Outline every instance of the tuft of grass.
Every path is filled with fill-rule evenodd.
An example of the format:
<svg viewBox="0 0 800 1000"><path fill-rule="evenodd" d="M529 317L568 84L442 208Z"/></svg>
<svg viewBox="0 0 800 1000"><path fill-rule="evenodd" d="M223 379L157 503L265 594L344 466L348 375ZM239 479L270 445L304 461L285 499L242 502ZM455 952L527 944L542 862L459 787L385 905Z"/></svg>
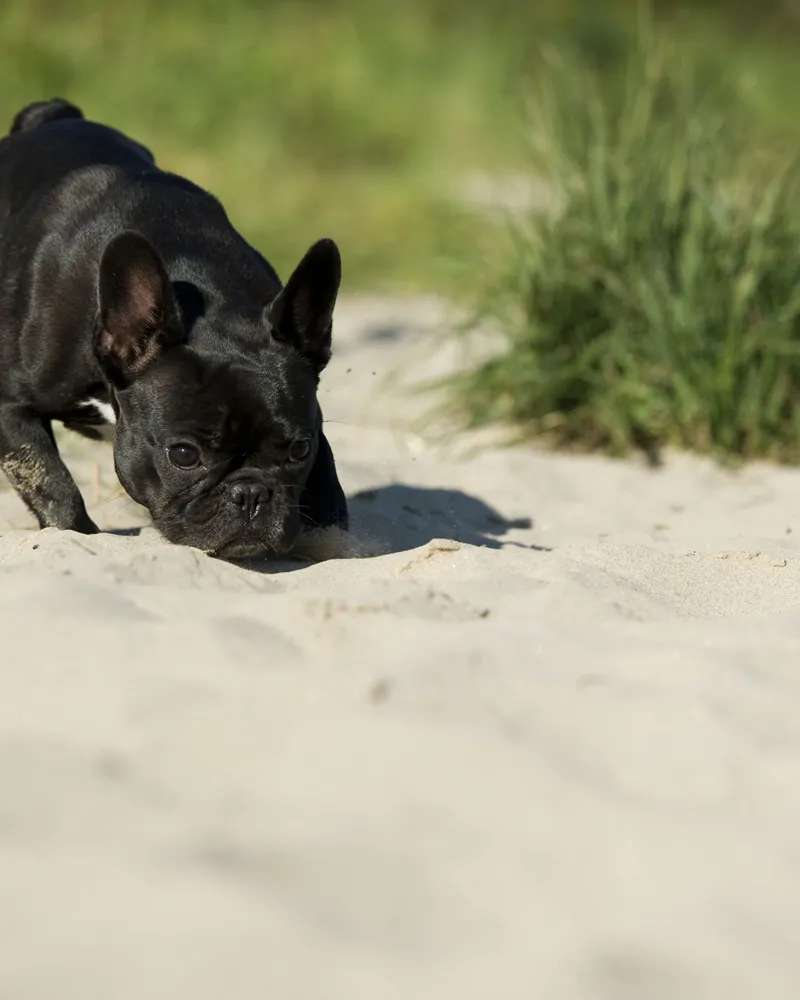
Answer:
<svg viewBox="0 0 800 1000"><path fill-rule="evenodd" d="M610 86L583 63L549 52L533 102L533 151L536 168L551 192L551 210L533 214L515 229L514 264L484 305L486 314L502 320L507 336L506 350L455 382L457 406L474 425L502 419L553 444L624 454L632 448L674 446L732 458L762 457L784 461L800 459L800 170L796 161L777 147L760 144L735 90L711 86L676 53L642 35L627 58L626 71Z"/></svg>

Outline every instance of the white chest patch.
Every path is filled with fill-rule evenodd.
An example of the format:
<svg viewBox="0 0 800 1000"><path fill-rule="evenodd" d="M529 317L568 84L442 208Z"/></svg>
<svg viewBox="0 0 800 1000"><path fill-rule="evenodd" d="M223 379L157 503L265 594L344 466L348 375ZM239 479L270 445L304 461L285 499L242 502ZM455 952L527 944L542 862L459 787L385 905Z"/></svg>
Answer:
<svg viewBox="0 0 800 1000"><path fill-rule="evenodd" d="M103 419L106 424L116 425L116 416L113 408L110 403L91 398L84 401L81 405L92 406Z"/></svg>
<svg viewBox="0 0 800 1000"><path fill-rule="evenodd" d="M103 423L98 425L93 425L94 432L99 435L102 440L113 443L116 431L116 416L110 403L93 398L87 398L80 403L80 406L92 409L102 419Z"/></svg>

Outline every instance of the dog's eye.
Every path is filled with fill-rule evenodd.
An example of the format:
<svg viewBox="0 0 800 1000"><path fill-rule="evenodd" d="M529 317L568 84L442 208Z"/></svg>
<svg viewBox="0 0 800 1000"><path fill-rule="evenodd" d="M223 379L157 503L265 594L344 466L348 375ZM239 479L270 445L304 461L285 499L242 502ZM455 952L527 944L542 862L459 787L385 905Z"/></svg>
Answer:
<svg viewBox="0 0 800 1000"><path fill-rule="evenodd" d="M309 439L301 439L296 441L290 446L289 453L289 457L291 461L298 462L302 461L309 456L311 448Z"/></svg>
<svg viewBox="0 0 800 1000"><path fill-rule="evenodd" d="M199 449L193 444L183 442L173 445L168 448L168 457L171 463L176 467L183 470L189 470L197 468L201 462L201 457Z"/></svg>

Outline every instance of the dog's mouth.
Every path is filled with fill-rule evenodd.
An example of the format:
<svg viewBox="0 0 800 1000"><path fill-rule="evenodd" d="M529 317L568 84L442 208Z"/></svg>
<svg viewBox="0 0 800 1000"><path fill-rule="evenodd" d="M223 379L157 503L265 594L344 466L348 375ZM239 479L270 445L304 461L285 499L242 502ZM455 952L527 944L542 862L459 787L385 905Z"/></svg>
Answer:
<svg viewBox="0 0 800 1000"><path fill-rule="evenodd" d="M288 555L294 547L296 540L295 538L275 542L262 539L250 538L239 538L224 543L214 548L205 549L210 556L225 560L232 560L258 558Z"/></svg>
<svg viewBox="0 0 800 1000"><path fill-rule="evenodd" d="M288 555L294 547L300 534L300 523L292 519L279 518L268 523L227 524L217 532L211 532L204 545L199 546L216 558L229 560Z"/></svg>
<svg viewBox="0 0 800 1000"><path fill-rule="evenodd" d="M300 534L299 525L236 525L234 530L230 524L219 526L206 525L202 529L183 520L153 518L154 526L165 539L173 544L184 545L199 549L216 558L229 560L288 555L294 547Z"/></svg>
<svg viewBox="0 0 800 1000"><path fill-rule="evenodd" d="M154 526L165 539L175 544L188 546L199 549L216 558L230 560L289 555L300 535L302 525L296 506L290 503L288 496L262 512L245 516L232 509L233 505L213 497L202 497L198 502L179 506L175 504L157 511L151 510Z"/></svg>

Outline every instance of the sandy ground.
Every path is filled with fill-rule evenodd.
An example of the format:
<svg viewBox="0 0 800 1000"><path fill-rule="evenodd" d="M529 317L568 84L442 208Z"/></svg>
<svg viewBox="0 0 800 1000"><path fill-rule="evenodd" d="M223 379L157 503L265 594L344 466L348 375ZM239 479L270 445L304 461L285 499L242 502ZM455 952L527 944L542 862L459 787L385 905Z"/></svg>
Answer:
<svg viewBox="0 0 800 1000"><path fill-rule="evenodd" d="M0 1000L472 1000L796 999L800 984L800 473L757 466L735 475L687 458L671 458L664 468L481 446L479 439L441 440L418 429L424 403L406 388L457 363L435 302L393 303L364 300L341 305L336 358L324 378L322 400L355 524L345 558L238 568L159 541L137 507L117 497L109 447L71 438L67 449L93 514L109 532L93 538L27 530L29 518L5 484L0 494Z"/></svg>

